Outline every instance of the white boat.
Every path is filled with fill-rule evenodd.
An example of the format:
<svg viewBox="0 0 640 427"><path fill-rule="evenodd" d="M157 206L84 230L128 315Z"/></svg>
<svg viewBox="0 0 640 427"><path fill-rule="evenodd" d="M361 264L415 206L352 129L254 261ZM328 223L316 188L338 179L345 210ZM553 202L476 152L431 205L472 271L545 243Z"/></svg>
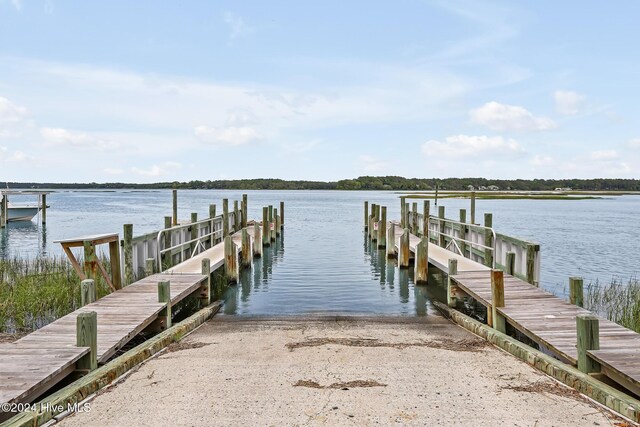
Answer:
<svg viewBox="0 0 640 427"><path fill-rule="evenodd" d="M39 212L41 208L37 205L15 205L9 202L7 208L7 219L9 222L26 221L31 221Z"/></svg>

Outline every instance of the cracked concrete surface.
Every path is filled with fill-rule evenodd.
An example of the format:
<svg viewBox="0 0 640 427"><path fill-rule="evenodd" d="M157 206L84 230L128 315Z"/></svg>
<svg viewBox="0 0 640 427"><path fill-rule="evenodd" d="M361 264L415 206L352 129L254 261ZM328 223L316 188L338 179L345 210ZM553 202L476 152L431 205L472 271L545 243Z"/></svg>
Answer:
<svg viewBox="0 0 640 427"><path fill-rule="evenodd" d="M557 387L552 380L508 354L493 347L472 343L479 338L437 316L418 318L346 318L342 317L257 319L220 316L213 319L188 337L179 347L147 362L123 382L96 397L91 403L91 411L70 416L60 422L63 427L93 425L110 426L137 425L373 425L578 426L613 425L610 415L575 393L551 392ZM407 345L433 342L452 343L469 343L474 349L470 351L447 345ZM315 383L321 387L295 386ZM385 386L363 386L379 383Z"/></svg>

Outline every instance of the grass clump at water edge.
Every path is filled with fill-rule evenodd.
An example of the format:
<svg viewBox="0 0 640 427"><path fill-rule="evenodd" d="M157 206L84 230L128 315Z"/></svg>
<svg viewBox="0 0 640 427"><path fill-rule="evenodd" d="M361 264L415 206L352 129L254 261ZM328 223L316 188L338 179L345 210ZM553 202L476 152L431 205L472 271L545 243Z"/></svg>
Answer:
<svg viewBox="0 0 640 427"><path fill-rule="evenodd" d="M617 279L606 285L600 285L598 281L589 284L586 288L584 304L585 308L625 327L640 333L640 281L634 277L625 283Z"/></svg>
<svg viewBox="0 0 640 427"><path fill-rule="evenodd" d="M58 318L76 310L80 305L80 279L67 259L58 257L25 259L17 258L0 261L0 333L21 334L30 332L43 326ZM108 287L103 280L97 280L97 287L98 298L108 293Z"/></svg>

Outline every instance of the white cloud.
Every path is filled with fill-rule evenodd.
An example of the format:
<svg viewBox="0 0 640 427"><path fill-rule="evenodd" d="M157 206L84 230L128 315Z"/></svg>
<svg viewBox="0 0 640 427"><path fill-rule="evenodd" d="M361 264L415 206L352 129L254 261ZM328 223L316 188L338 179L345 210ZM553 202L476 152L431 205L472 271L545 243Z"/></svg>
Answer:
<svg viewBox="0 0 640 427"><path fill-rule="evenodd" d="M283 145L282 147L284 151L292 153L304 153L308 152L312 150L321 143L321 139L316 139L304 142L288 143Z"/></svg>
<svg viewBox="0 0 640 427"><path fill-rule="evenodd" d="M110 175L120 175L124 173L124 170L119 168L114 168L108 167L103 169L104 172Z"/></svg>
<svg viewBox="0 0 640 427"><path fill-rule="evenodd" d="M446 138L445 141L430 140L424 143L421 148L424 155L438 157L436 156L461 158L462 157L477 157L486 155L488 153L493 156L510 155L518 154L524 151L517 141L510 139L506 139L500 136L491 137L483 136L453 135Z"/></svg>
<svg viewBox="0 0 640 427"><path fill-rule="evenodd" d="M82 148L104 150L114 149L118 147L116 143L99 138L99 137L80 132L75 132L60 128L41 128L41 135L46 144L53 145L69 146L78 148Z"/></svg>
<svg viewBox="0 0 640 427"><path fill-rule="evenodd" d="M602 150L594 151L589 154L590 159L594 160L603 161L616 160L619 156L619 155L616 150L608 149L610 150Z"/></svg>
<svg viewBox="0 0 640 427"><path fill-rule="evenodd" d="M18 162L30 159L24 152L18 150L14 151L10 151L7 147L0 146L0 162Z"/></svg>
<svg viewBox="0 0 640 427"><path fill-rule="evenodd" d="M28 113L26 108L16 105L12 103L6 98L0 96L0 123L13 123L21 121L26 118Z"/></svg>
<svg viewBox="0 0 640 427"><path fill-rule="evenodd" d="M523 107L498 103L493 101L487 103L480 107L470 111L470 117L472 122L483 125L495 131L540 131L553 129L557 127L556 123L549 118L535 116Z"/></svg>
<svg viewBox="0 0 640 427"><path fill-rule="evenodd" d="M372 156L368 155L359 155L359 161L361 165L363 170L368 173L379 173L384 171L388 169L389 163L378 159Z"/></svg>
<svg viewBox="0 0 640 427"><path fill-rule="evenodd" d="M247 144L261 140L262 136L253 128L248 126L238 127L232 126L224 128L219 128L203 126L197 126L194 131L195 136L201 141L208 144L222 146L238 146Z"/></svg>
<svg viewBox="0 0 640 427"><path fill-rule="evenodd" d="M229 26L230 31L229 38L234 39L247 35L253 32L253 28L247 25L241 17L231 12L226 12L224 19L225 23Z"/></svg>
<svg viewBox="0 0 640 427"><path fill-rule="evenodd" d="M576 92L570 91L565 91L559 90L554 92L554 98L556 106L556 111L561 114L566 115L576 115L580 109L583 105L586 98L585 96Z"/></svg>
<svg viewBox="0 0 640 427"><path fill-rule="evenodd" d="M549 166L554 164L555 163L552 157L545 155L536 155L532 158L530 163L534 166Z"/></svg>
<svg viewBox="0 0 640 427"><path fill-rule="evenodd" d="M631 148L640 148L640 138L634 138L628 141L628 146Z"/></svg>
<svg viewBox="0 0 640 427"><path fill-rule="evenodd" d="M182 164L177 162L167 161L160 164L153 165L146 169L137 167L132 167L131 171L141 176L148 177L156 177L163 176L176 171L177 170L182 168Z"/></svg>

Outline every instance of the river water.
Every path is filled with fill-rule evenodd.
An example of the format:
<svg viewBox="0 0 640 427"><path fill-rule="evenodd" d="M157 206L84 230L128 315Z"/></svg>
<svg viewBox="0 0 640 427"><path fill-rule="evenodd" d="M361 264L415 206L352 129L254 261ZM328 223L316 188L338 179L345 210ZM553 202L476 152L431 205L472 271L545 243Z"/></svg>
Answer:
<svg viewBox="0 0 640 427"><path fill-rule="evenodd" d="M285 203L285 230L278 244L266 251L263 258L255 261L252 270L244 272L240 284L229 290L224 311L229 314L274 314L325 313L422 315L433 309L430 302L438 290L414 286L412 272L401 271L380 252L370 247L363 234L363 201L388 206L388 219L398 219L400 210L399 195L393 192L184 190L179 192L179 218L187 220L193 211L202 218L208 215L208 205L216 202L221 213L222 198L241 199L242 192L249 195L249 218L261 219L263 205ZM498 232L538 242L541 246L541 286L561 296L566 296L568 276L583 276L586 283L597 280L603 283L615 278L625 281L637 274L640 264L637 224L640 211L640 196L622 196L598 200L477 200L476 217L481 219L486 211L493 213L493 225ZM134 236L157 230L163 225L163 217L171 214L171 190L138 191L118 190L114 191L58 191L48 196L47 225L43 226L35 219L29 223L12 223L0 233L0 257L53 255L62 256L61 248L54 240L92 234L122 232L123 223L134 223ZM446 207L447 217L456 219L460 208L469 208L469 200L445 199L438 202ZM13 197L12 203L35 202L27 198Z"/></svg>

